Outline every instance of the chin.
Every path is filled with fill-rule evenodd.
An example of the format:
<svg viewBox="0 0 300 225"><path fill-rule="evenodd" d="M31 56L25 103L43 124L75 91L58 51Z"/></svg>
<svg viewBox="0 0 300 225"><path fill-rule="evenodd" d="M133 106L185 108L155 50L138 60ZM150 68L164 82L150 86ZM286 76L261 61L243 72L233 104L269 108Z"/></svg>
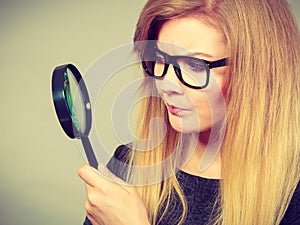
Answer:
<svg viewBox="0 0 300 225"><path fill-rule="evenodd" d="M173 129L181 133L198 133L203 132L210 129L210 125L208 124L198 122L198 119L192 118L194 119L182 117L174 115L173 115L169 113L169 121Z"/></svg>

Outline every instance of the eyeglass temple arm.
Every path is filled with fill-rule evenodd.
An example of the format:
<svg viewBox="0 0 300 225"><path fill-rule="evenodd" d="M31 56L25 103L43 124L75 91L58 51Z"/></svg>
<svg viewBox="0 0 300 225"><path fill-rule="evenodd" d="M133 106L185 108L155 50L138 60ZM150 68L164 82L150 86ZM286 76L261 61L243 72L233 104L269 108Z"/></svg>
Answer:
<svg viewBox="0 0 300 225"><path fill-rule="evenodd" d="M204 61L208 66L210 69L220 67L226 66L227 65L227 61L228 59L226 58L221 59L216 61L211 62L209 61L205 61L204 59Z"/></svg>

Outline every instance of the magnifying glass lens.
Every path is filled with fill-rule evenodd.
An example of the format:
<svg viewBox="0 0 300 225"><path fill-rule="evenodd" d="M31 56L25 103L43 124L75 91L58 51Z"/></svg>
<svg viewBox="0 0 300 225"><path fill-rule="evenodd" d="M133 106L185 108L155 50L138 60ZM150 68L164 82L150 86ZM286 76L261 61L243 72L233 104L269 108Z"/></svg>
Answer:
<svg viewBox="0 0 300 225"><path fill-rule="evenodd" d="M74 75L70 69L67 69L64 74L64 88L66 99L67 104L70 112L71 119L75 129L80 133L84 132L85 128L86 121L85 120L85 107L83 99L79 90L79 84L78 84Z"/></svg>

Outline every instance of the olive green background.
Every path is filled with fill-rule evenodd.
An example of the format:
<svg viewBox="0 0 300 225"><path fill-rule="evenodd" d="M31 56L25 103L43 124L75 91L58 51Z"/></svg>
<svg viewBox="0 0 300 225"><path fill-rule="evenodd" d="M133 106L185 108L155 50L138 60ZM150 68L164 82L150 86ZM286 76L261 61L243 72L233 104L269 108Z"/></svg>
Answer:
<svg viewBox="0 0 300 225"><path fill-rule="evenodd" d="M60 127L54 112L51 96L51 75L55 66L70 62L75 63L83 74L96 59L115 47L131 42L136 22L140 11L146 0L77 1L65 0L40 1L36 0L0 0L0 9L0 125L0 225L35 225L82 224L85 214L84 208L85 196L85 190L83 182L77 177L77 170L84 162L75 142L67 138ZM300 0L290 0L296 15L300 15ZM107 139L111 138L112 146L117 144L113 136L107 133Z"/></svg>

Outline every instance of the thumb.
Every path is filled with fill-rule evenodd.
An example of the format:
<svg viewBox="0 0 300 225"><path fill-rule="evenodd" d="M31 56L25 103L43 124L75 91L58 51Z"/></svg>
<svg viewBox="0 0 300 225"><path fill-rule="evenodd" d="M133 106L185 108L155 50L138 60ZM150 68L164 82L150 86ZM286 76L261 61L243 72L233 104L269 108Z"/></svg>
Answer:
<svg viewBox="0 0 300 225"><path fill-rule="evenodd" d="M118 177L113 173L103 164L99 164L98 166L98 170L97 170L100 175L112 182L114 182L120 185L125 186L125 185L128 186L130 185L123 180Z"/></svg>

